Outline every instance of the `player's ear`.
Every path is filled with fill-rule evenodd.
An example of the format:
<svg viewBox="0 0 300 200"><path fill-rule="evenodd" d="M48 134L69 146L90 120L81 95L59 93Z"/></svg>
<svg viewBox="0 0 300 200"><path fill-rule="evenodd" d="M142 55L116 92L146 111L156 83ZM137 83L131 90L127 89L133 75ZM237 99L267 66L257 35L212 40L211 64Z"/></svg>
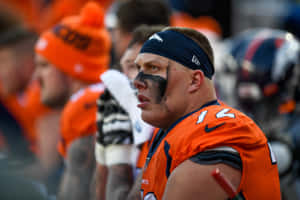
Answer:
<svg viewBox="0 0 300 200"><path fill-rule="evenodd" d="M191 75L191 81L188 89L189 90L187 91L192 93L198 90L203 82L205 77L204 78L204 73L200 70L192 70Z"/></svg>

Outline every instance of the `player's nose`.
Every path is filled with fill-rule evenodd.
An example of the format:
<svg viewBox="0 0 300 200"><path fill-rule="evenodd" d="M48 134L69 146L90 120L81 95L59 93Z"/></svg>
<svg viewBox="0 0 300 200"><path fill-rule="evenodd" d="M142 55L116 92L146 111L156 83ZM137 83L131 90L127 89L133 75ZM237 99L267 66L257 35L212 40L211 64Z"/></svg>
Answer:
<svg viewBox="0 0 300 200"><path fill-rule="evenodd" d="M144 79L140 78L142 77L140 73L139 73L135 78L133 82L134 86L139 90L145 89L147 86L147 84Z"/></svg>

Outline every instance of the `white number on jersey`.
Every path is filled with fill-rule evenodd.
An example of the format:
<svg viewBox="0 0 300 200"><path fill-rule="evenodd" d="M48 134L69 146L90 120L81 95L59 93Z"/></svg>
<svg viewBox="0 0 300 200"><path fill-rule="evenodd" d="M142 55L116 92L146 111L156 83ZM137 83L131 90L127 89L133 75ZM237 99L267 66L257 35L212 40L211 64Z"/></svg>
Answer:
<svg viewBox="0 0 300 200"><path fill-rule="evenodd" d="M227 113L231 110L230 109L226 108L224 109L223 109L216 114L216 118L221 118L226 117L235 118L235 114L233 113ZM199 116L197 121L196 124L202 123L204 121L205 117L206 116L208 111L206 110L204 111L202 111Z"/></svg>

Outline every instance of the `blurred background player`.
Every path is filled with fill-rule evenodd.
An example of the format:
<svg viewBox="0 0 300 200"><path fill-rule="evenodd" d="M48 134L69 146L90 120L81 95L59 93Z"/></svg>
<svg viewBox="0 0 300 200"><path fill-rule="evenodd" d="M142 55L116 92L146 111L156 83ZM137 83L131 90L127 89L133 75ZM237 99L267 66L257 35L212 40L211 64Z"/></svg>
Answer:
<svg viewBox="0 0 300 200"><path fill-rule="evenodd" d="M203 21L209 22L211 19L218 22L221 28L223 37L227 37L230 35L235 24L232 24L233 19L231 19L233 14L236 3L235 1L229 0L217 1L219 0L203 0L199 1L195 0L168 0L169 5L172 9L173 16L177 17L181 15L187 15L192 18L198 20L202 17L202 23L200 23L203 28ZM198 28L197 24L195 28ZM210 29L211 31L211 26Z"/></svg>
<svg viewBox="0 0 300 200"><path fill-rule="evenodd" d="M122 90L126 89L114 71L109 71L101 76L105 76L103 81L107 88L104 94L99 98L97 119L98 131L95 153L98 164L96 171L97 181L96 180L97 199L102 199L105 195L102 187L104 187L106 192L106 199L135 199L140 196L139 187L140 189L141 179L136 177L141 177L141 171L146 158L148 144L153 128L145 126L141 123L137 124L137 120L133 119L132 112L139 108L124 102L135 102L130 98L136 98L134 89L130 87L129 91L123 92L123 98L119 95L120 85L122 85ZM144 42L153 34L162 30L164 26L153 26L141 25L134 30L132 34L132 38L124 54L121 59L121 68L123 73L127 76L129 80L133 80L138 73L138 69L134 62ZM107 183L103 184L104 179L102 177L103 166L108 168ZM136 139L134 134L144 134L143 138ZM139 154L139 158L137 160L137 154ZM137 132L136 128L140 129ZM143 146L142 151L140 146ZM112 81L106 81L110 79ZM132 184L136 182L134 186ZM141 143L146 141L146 143Z"/></svg>
<svg viewBox="0 0 300 200"><path fill-rule="evenodd" d="M108 33L104 26L104 14L102 8L93 2L89 2L82 10L79 16L67 17L51 29L43 33L40 37L36 45L36 59L37 67L36 74L41 85L41 101L46 105L53 108L63 108L60 127L61 133L61 137L58 148L65 161L65 169L57 199L89 199L89 189L95 163L94 156L94 135L96 131L96 100L103 91L104 87L99 81L99 75L108 69L110 57L109 54L111 46L111 41Z"/></svg>
<svg viewBox="0 0 300 200"><path fill-rule="evenodd" d="M33 33L21 26L16 26L9 29L1 35L0 54L2 61L0 67L1 90L0 95L1 101L6 109L14 116L21 127L33 157L32 163L26 163L29 165L20 169L25 175L43 182L50 187L53 176L59 166L60 162L58 154L52 151L57 141L57 137L58 133L57 128L58 113L47 108L40 103L40 89L37 82L33 79L32 75L34 70L34 46L37 36ZM12 145L11 151L18 150L18 140L14 132L7 134L7 144ZM49 136L49 127L52 127L53 130ZM20 160L25 160L27 156L23 156ZM6 123L4 118L0 123ZM27 150L22 150L23 155Z"/></svg>
<svg viewBox="0 0 300 200"><path fill-rule="evenodd" d="M30 113L22 112L25 108L22 105L26 106L26 100L27 96L25 92L29 84L34 67L33 60L33 52L26 48L32 48L35 41L35 35L20 27L16 27L9 30L1 35L0 50L1 65L0 66L0 82L1 86L0 95L2 105L15 117L22 129L22 137L26 138L26 142L28 143L27 151L23 149L18 153L24 153L28 152L30 147L34 150L35 140L35 135L33 132L34 124L29 121L30 125L24 121L27 117L31 119ZM19 147L16 132L7 133L4 131L6 142L11 151L17 151ZM11 136L13 141L10 140Z"/></svg>
<svg viewBox="0 0 300 200"><path fill-rule="evenodd" d="M176 12L172 14L171 19L171 25L173 26L182 27L193 28L204 34L209 40L211 42L216 42L222 39L222 31L221 26L217 20L210 16L207 16L193 17L186 13L182 13Z"/></svg>
<svg viewBox="0 0 300 200"><path fill-rule="evenodd" d="M264 29L251 30L247 33L243 33L239 35L233 40L229 56L225 57L226 60L231 60L227 65L235 65L233 73L236 81L234 85L235 89L233 94L236 98L236 106L245 112L257 122L264 131L270 142L278 161L278 168L281 179L281 185L284 199L297 199L294 192L289 185L294 182L289 178L299 176L293 173L298 167L299 135L298 108L300 68L299 62L300 50L300 44L292 34L280 30Z"/></svg>
<svg viewBox="0 0 300 200"><path fill-rule="evenodd" d="M170 25L170 9L167 3L163 1L159 0L147 0L149 1L141 0L126 0L124 1L116 1L116 9L108 17L116 19L114 20L107 20L107 25L111 30L112 37L113 43L113 58L112 65L117 68L121 57L125 51L132 37L132 33L135 28L142 24L149 25Z"/></svg>

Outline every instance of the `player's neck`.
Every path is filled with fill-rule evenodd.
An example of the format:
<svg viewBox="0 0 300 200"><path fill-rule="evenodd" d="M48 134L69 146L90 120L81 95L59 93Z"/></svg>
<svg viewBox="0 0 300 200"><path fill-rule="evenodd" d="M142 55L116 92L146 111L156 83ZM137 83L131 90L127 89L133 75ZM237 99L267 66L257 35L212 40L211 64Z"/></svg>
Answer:
<svg viewBox="0 0 300 200"><path fill-rule="evenodd" d="M71 94L73 94L79 91L79 90L84 88L88 86L90 84L80 81L81 80L77 80L73 79L74 80L71 80L70 88L71 90Z"/></svg>
<svg viewBox="0 0 300 200"><path fill-rule="evenodd" d="M204 105L214 100L217 100L217 98L214 86L210 81L202 87L199 91L192 95L189 101L189 106L188 106L186 111L185 114L187 114L194 111L195 110L200 108Z"/></svg>

